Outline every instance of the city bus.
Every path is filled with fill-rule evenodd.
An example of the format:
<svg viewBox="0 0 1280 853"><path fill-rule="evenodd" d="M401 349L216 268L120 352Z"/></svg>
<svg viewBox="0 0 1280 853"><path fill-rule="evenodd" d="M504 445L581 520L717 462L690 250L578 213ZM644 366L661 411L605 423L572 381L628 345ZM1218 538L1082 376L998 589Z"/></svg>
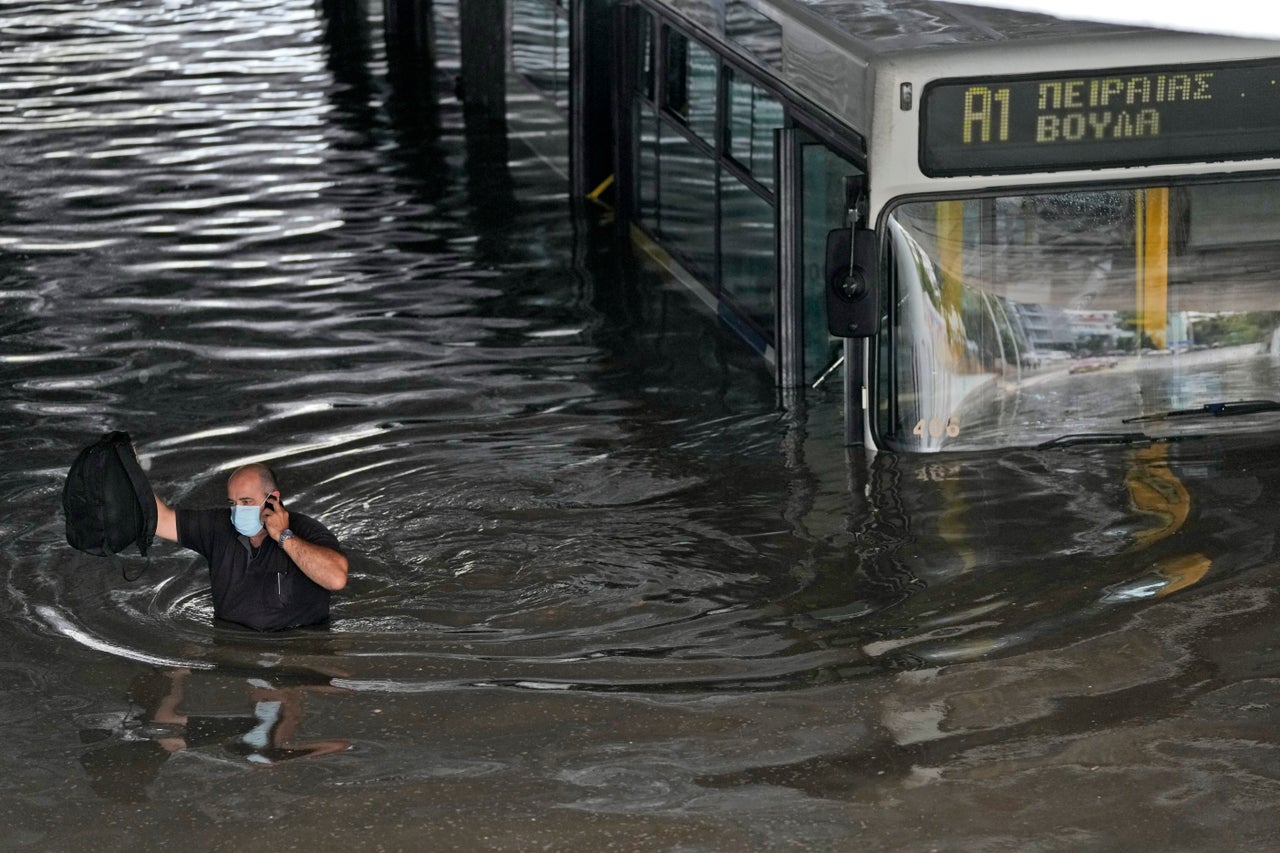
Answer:
<svg viewBox="0 0 1280 853"><path fill-rule="evenodd" d="M882 450L917 452L1165 440L1227 430L1269 429L1280 414L1280 149L1280 42L1063 20L1038 14L920 0L622 0L614 9L615 202L634 239L756 352L788 395L842 379L847 441ZM526 12L544 0L518 0Z"/></svg>

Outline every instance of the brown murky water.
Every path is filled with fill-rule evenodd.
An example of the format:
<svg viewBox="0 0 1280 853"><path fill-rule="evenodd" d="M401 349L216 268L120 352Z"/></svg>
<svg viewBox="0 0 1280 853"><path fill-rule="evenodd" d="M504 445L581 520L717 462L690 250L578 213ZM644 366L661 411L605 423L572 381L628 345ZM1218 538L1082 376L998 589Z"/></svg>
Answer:
<svg viewBox="0 0 1280 853"><path fill-rule="evenodd" d="M589 222L575 221L560 178L517 144L467 134L455 101L443 93L433 111L387 87L376 7L365 27L332 32L309 1L156 2L6 3L0 88L0 481L8 508L1 516L0 807L4 849L273 848L344 849L1250 849L1275 843L1280 792L1280 644L1275 627L1277 445L1271 437L947 457L845 454L834 398L780 413L769 382L723 333ZM263 636L215 627L200 559L161 543L139 582L63 543L61 478L78 448L111 427L131 430L158 491L173 503L216 504L229 466L270 457L294 506L326 520L353 553L353 575L328 631ZM448 92L450 4L440 3L444 92Z"/></svg>

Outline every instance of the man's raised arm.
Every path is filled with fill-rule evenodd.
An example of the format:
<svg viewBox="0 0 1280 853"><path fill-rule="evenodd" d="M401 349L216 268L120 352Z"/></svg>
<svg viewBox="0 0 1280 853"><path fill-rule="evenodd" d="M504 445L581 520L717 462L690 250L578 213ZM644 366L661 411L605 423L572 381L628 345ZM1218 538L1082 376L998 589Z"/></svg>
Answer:
<svg viewBox="0 0 1280 853"><path fill-rule="evenodd" d="M160 498L156 496L157 522L155 536L164 539L175 542L177 541L176 515L174 510L164 503Z"/></svg>

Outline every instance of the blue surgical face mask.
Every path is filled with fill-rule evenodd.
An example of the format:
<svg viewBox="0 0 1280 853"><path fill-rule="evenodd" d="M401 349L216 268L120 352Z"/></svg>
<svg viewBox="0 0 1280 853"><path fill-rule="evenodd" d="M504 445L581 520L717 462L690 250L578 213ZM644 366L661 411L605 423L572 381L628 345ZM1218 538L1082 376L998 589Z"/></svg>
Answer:
<svg viewBox="0 0 1280 853"><path fill-rule="evenodd" d="M260 515L261 507L254 505L233 505L231 509L231 517L233 525L239 534L249 537L254 536L263 530Z"/></svg>

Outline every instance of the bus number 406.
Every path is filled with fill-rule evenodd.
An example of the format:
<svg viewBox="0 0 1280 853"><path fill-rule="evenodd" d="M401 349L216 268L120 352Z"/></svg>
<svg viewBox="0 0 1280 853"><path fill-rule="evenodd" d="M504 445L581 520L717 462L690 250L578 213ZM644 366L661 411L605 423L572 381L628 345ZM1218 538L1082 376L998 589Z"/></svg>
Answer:
<svg viewBox="0 0 1280 853"><path fill-rule="evenodd" d="M958 421L954 416L944 421L936 418L927 420L921 418L912 430L913 435L920 436L929 435L937 439L945 435L954 438L960 434L960 427Z"/></svg>

